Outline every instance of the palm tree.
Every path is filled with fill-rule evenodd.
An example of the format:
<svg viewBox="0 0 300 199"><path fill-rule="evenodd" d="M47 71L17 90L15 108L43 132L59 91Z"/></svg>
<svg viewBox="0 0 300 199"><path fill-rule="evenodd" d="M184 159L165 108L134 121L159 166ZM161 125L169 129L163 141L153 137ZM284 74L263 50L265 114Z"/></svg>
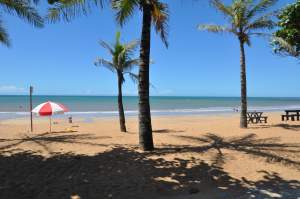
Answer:
<svg viewBox="0 0 300 199"><path fill-rule="evenodd" d="M133 53L136 49L139 43L137 40L135 40L127 44L122 44L120 41L120 32L116 32L116 39L115 44L111 45L103 41L100 42L100 45L108 51L112 57L111 61L106 60L102 58L97 58L95 62L95 66L103 66L113 72L117 74L118 80L118 104L119 114L120 128L121 132L126 132L125 117L123 105L122 92L122 86L125 81L124 75L128 74L135 83L138 77L130 71L134 68L133 67L139 64L139 59L131 59Z"/></svg>
<svg viewBox="0 0 300 199"><path fill-rule="evenodd" d="M110 0L112 6L117 12L117 21L122 25L124 25L126 19L133 15L133 11L137 8L141 10L143 14L142 30L140 55L139 82L139 139L140 145L143 150L154 150L152 131L149 95L149 68L151 24L153 23L157 33L159 33L166 46L168 46L167 37L168 8L167 4L162 3L158 0ZM99 7L103 7L104 0L95 0L91 1L81 0L48 0L48 3L52 5L48 14L47 19L53 22L58 21L62 18L67 21L69 21L75 17L82 14L85 15L91 11L92 4Z"/></svg>
<svg viewBox="0 0 300 199"><path fill-rule="evenodd" d="M141 148L145 151L149 151L154 149L152 130L150 107L149 94L149 71L151 35L151 25L153 24L155 28L157 33L159 33L162 40L168 48L167 35L167 24L169 16L168 13L168 5L157 0L111 0L113 8L117 11L116 18L118 22L121 26L124 25L125 21L134 14L134 10L138 9L141 11L143 16L142 21L142 29L140 51L140 61L138 86L139 98L139 143Z"/></svg>
<svg viewBox="0 0 300 199"><path fill-rule="evenodd" d="M30 0L0 0L0 4L3 12L12 15L16 15L20 18L28 22L34 26L37 27L43 27L43 21L42 17L40 17L38 13L32 5L32 1ZM0 19L0 42L5 45L9 47L10 45L10 41L9 36L6 30L3 26L3 24L1 18ZM38 2L35 0L34 3Z"/></svg>
<svg viewBox="0 0 300 199"><path fill-rule="evenodd" d="M227 6L222 3L221 0L211 0L212 4L217 10L223 14L228 21L228 24L224 26L216 25L208 24L210 25L199 25L198 29L208 31L214 33L228 33L232 34L238 38L240 49L240 67L241 89L241 109L240 128L247 128L247 92L246 69L245 48L245 44L251 46L250 38L253 36L266 36L265 32L257 32L260 30L265 30L272 29L275 25L271 18L273 15L273 13L266 13L267 10L277 2L277 0L261 0L255 4L253 0L233 0L232 4Z"/></svg>

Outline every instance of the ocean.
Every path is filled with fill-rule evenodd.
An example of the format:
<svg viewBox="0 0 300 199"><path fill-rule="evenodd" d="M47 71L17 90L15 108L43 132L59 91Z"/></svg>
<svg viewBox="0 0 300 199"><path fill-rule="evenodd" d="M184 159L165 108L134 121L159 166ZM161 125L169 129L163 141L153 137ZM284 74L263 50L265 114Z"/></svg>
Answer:
<svg viewBox="0 0 300 199"><path fill-rule="evenodd" d="M151 99L151 107L152 115L189 115L212 114L233 113L235 108L239 107L240 103L240 97L179 97L153 96ZM117 116L117 96L33 96L33 106L35 106L46 101L50 101L62 103L71 111L65 115L79 117L108 117ZM248 100L248 104L249 110L266 111L282 111L286 109L300 109L300 98L272 97L250 97ZM23 117L28 117L29 113L29 96L2 95L0 98L0 119L7 119ZM124 96L124 105L126 116L133 116L137 115L138 103L138 98L134 96Z"/></svg>

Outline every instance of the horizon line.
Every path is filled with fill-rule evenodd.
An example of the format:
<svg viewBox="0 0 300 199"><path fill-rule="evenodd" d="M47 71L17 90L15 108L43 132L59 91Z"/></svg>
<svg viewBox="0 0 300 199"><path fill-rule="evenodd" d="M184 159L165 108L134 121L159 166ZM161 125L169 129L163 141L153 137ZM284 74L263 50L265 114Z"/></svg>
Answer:
<svg viewBox="0 0 300 199"><path fill-rule="evenodd" d="M77 94L37 94L32 96L54 96L79 97L116 97L119 95L100 95L102 94L97 95ZM150 95L150 97L192 97L190 98L197 97L203 97L203 98L207 97L226 98L240 98L240 96L215 96L197 95ZM300 96L246 96L249 98L300 98ZM29 94L0 94L0 98L2 96L29 96ZM138 95L123 95L123 97L138 97Z"/></svg>

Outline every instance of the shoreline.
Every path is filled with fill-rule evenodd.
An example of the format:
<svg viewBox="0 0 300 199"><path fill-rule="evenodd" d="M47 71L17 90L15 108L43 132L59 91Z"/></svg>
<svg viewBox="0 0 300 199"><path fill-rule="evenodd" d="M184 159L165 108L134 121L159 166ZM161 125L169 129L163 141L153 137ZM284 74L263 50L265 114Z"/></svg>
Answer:
<svg viewBox="0 0 300 199"><path fill-rule="evenodd" d="M172 112L168 111L164 112L160 112L152 111L151 114L152 117L176 117L193 116L198 117L202 116L204 117L211 116L226 116L239 115L240 113L241 112L227 111L219 111L197 112L193 111L189 112L188 111L178 112ZM117 111L112 114L111 111L106 113L100 112L69 112L64 114L51 116L53 117L51 118L61 119L70 117L75 118L88 119L103 118L114 119L118 118L118 113ZM30 112L15 113L17 112L9 112L1 113L0 111L0 121L6 120L21 119L29 119ZM279 114L279 113L283 114L285 110L270 110L248 109L248 111L260 111L264 113L264 115L267 114L272 114L276 113ZM125 117L128 118L133 118L138 117L138 111L133 111L136 113L125 111ZM32 116L36 119L38 118L42 118L44 117L36 116Z"/></svg>

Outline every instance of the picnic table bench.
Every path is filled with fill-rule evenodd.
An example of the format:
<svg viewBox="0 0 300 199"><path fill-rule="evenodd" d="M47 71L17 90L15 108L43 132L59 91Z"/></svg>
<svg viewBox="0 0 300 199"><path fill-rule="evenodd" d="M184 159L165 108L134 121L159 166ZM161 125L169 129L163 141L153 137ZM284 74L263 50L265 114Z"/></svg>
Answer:
<svg viewBox="0 0 300 199"><path fill-rule="evenodd" d="M247 123L250 124L250 123L254 124L263 123L261 122L267 123L267 121L268 117L266 116L262 116L263 112L259 112L253 111L255 112L247 112Z"/></svg>
<svg viewBox="0 0 300 199"><path fill-rule="evenodd" d="M300 110L285 110L285 115L281 115L282 121L289 121L289 120L293 121L297 120L298 122L300 119Z"/></svg>

